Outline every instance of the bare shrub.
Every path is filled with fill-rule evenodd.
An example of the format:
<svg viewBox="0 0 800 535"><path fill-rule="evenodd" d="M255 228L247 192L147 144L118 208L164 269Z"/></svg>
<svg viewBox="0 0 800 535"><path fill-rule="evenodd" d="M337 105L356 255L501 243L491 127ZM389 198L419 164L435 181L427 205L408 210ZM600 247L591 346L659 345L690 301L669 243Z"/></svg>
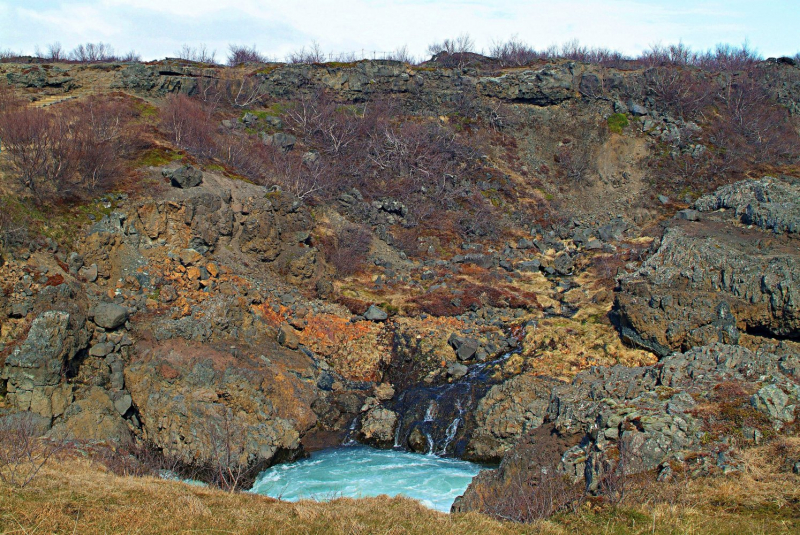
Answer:
<svg viewBox="0 0 800 535"><path fill-rule="evenodd" d="M768 90L750 76L735 76L730 78L717 95L717 100L720 104L720 112L715 117L711 127L710 140L716 149L717 156L715 163L717 172L723 172L741 165L746 162L758 164L765 163L777 164L792 160L797 157L797 131L790 125L788 112L774 102Z"/></svg>
<svg viewBox="0 0 800 535"><path fill-rule="evenodd" d="M232 492L242 489L247 484L259 467L249 461L246 450L247 430L242 424L236 421L230 408L221 406L219 418L207 418L205 427L206 435L211 446L211 450L203 468L200 473L203 478L221 489Z"/></svg>
<svg viewBox="0 0 800 535"><path fill-rule="evenodd" d="M523 66L528 65L537 60L544 57L544 54L538 51L521 41L516 35L504 42L496 42L491 46L489 54L500 61L503 66Z"/></svg>
<svg viewBox="0 0 800 535"><path fill-rule="evenodd" d="M0 83L0 114L15 110L19 108L23 105L23 100L17 97L10 85L4 83Z"/></svg>
<svg viewBox="0 0 800 535"><path fill-rule="evenodd" d="M384 59L388 60L399 61L411 65L415 65L418 61L417 59L409 50L406 44L402 46L397 48L393 51L386 54Z"/></svg>
<svg viewBox="0 0 800 535"><path fill-rule="evenodd" d="M648 67L673 66L682 66L697 65L699 58L698 54L694 52L686 45L681 42L677 44L667 45L658 44L652 45L650 49L646 50L639 55L637 62Z"/></svg>
<svg viewBox="0 0 800 535"><path fill-rule="evenodd" d="M248 63L268 63L270 59L258 52L256 45L249 47L241 45L229 44L228 66L236 66Z"/></svg>
<svg viewBox="0 0 800 535"><path fill-rule="evenodd" d="M222 96L227 103L231 106L239 108L245 108L261 104L267 95L267 91L257 76L253 74L242 74L241 76L225 79L221 82Z"/></svg>
<svg viewBox="0 0 800 535"><path fill-rule="evenodd" d="M110 471L116 475L130 477L159 476L166 471L179 474L183 477L192 478L194 474L191 469L183 464L175 457L166 455L155 445L147 441L131 440L120 444L116 447L103 447L96 453L95 458L100 462Z"/></svg>
<svg viewBox="0 0 800 535"><path fill-rule="evenodd" d="M18 488L22 488L28 485L37 475L41 469L55 454L63 449L66 443L62 440L40 438L43 430L36 422L32 413L26 412L9 415L0 419L0 480L6 484Z"/></svg>
<svg viewBox="0 0 800 535"><path fill-rule="evenodd" d="M312 43L307 50L304 46L298 51L291 52L286 59L287 63L294 64L308 64L321 63L325 62L326 56L319 43L313 40Z"/></svg>
<svg viewBox="0 0 800 535"><path fill-rule="evenodd" d="M131 106L119 99L91 97L76 106L72 111L73 115L74 156L76 168L85 190L94 192L111 187L122 171L123 158L134 149L138 132L131 124L135 113Z"/></svg>
<svg viewBox="0 0 800 535"><path fill-rule="evenodd" d="M11 62L15 60L22 55L10 49L0 49L0 62Z"/></svg>
<svg viewBox="0 0 800 535"><path fill-rule="evenodd" d="M427 50L430 55L434 56L443 52L450 55L455 54L471 53L474 52L475 44L474 39L467 33L462 33L457 37L452 39L448 38L442 41L432 43L428 46Z"/></svg>
<svg viewBox="0 0 800 535"><path fill-rule="evenodd" d="M48 45L46 54L45 59L52 62L61 62L66 60L68 56L66 51L63 48L60 42L55 42Z"/></svg>
<svg viewBox="0 0 800 535"><path fill-rule="evenodd" d="M0 115L0 135L12 163L18 172L17 178L20 184L34 195L39 202L54 195L64 198L73 193L67 182L74 168L74 148L70 139L68 122L63 116L47 112L34 108L22 108Z"/></svg>
<svg viewBox="0 0 800 535"><path fill-rule="evenodd" d="M161 125L175 145L197 156L204 157L212 156L215 152L214 125L212 119L213 110L197 100L181 94L176 95L169 95L164 101L161 107Z"/></svg>
<svg viewBox="0 0 800 535"><path fill-rule="evenodd" d="M371 247L372 234L362 226L350 224L345 226L337 231L334 239L324 243L324 251L327 259L336 269L338 276L350 276L360 271L364 266Z"/></svg>
<svg viewBox="0 0 800 535"><path fill-rule="evenodd" d="M112 61L116 59L113 47L102 42L92 43L80 44L70 52L69 57L71 60L82 63L91 63Z"/></svg>
<svg viewBox="0 0 800 535"><path fill-rule="evenodd" d="M529 523L548 518L561 511L575 509L584 500L583 484L572 482L568 476L560 473L553 466L541 467L535 474L517 469L505 474L503 484L490 487L490 492L481 495L481 512L508 521Z"/></svg>
<svg viewBox="0 0 800 535"><path fill-rule="evenodd" d="M655 101L659 107L675 116L689 120L695 120L711 104L714 92L713 83L699 73L673 67L662 67L650 68L645 74L648 92L655 97Z"/></svg>
<svg viewBox="0 0 800 535"><path fill-rule="evenodd" d="M195 62L209 64L216 64L216 50L210 52L205 44L201 44L197 47L192 47L187 44L183 44L181 48L177 53L178 59Z"/></svg>

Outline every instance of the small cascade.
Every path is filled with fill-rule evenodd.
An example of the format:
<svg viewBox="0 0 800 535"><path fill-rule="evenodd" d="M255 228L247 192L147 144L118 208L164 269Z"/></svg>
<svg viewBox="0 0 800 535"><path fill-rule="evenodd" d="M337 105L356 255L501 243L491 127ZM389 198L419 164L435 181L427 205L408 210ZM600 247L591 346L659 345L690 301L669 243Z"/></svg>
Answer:
<svg viewBox="0 0 800 535"><path fill-rule="evenodd" d="M430 422L434 421L436 413L436 398L431 400L425 413L424 422Z"/></svg>
<svg viewBox="0 0 800 535"><path fill-rule="evenodd" d="M348 427L348 430L342 442L342 446L351 446L357 444L357 442L354 437L355 432L357 428L358 420L359 416L356 416Z"/></svg>
<svg viewBox="0 0 800 535"><path fill-rule="evenodd" d="M511 355L507 354L493 361L472 365L466 375L457 381L435 386L420 386L408 389L393 403L392 409L398 414L398 423L395 430L394 445L395 449L408 449L421 453L441 456L462 455L466 448L472 428L472 415L478 402L497 381L493 370Z"/></svg>
<svg viewBox="0 0 800 535"><path fill-rule="evenodd" d="M425 436L428 443L428 451L425 453L428 455L434 455L434 451L435 445L434 441L430 433L426 432L425 431Z"/></svg>

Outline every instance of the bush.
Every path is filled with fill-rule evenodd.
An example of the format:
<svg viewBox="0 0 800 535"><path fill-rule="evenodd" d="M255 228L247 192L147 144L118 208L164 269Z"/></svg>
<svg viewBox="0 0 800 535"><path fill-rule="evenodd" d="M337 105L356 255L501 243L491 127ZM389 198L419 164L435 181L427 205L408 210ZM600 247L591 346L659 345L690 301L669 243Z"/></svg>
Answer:
<svg viewBox="0 0 800 535"><path fill-rule="evenodd" d="M228 66L236 66L247 63L268 63L269 59L258 52L255 44L251 47L231 44L229 45Z"/></svg>

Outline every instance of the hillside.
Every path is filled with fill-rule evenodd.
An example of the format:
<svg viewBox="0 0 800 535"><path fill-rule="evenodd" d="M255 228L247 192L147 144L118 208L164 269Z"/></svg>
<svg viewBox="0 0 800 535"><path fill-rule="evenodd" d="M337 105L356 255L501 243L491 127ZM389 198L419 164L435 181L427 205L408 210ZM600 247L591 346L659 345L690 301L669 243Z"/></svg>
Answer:
<svg viewBox="0 0 800 535"><path fill-rule="evenodd" d="M714 67L539 60L517 68L478 55L443 55L417 66L394 61L314 64L243 64L231 67L175 60L146 63L0 63L0 388L0 421L10 433L20 418L51 440L71 443L24 492L4 486L2 499L24 530L43 512L17 518L27 504L64 503L52 531L68 530L68 518L83 517L89 531L123 531L104 513L142 491L137 531L178 530L188 518L209 516L239 532L300 518L312 533L333 521L340 532L372 532L390 509L406 531L528 529L491 520L538 522L535 529L600 531L603 521L637 533L636 521L664 529L733 532L738 522L763 522L763 531L790 529L797 521L797 418L800 351L798 122L800 69L791 61L750 62ZM237 525L267 500L127 476L114 479L75 451L110 447L153 469L162 465L227 489L247 489L262 469L350 439L379 448L399 448L499 465L478 477L446 518L403 500L338 501L328 504L273 504L262 519ZM706 506L697 497L678 504L663 497L680 485L721 496ZM754 485L755 504L734 491L728 505L723 490L739 481ZM541 492L555 493L546 506L522 507ZM780 464L756 457L780 450ZM708 525L705 514L721 515L720 525ZM769 478L787 482L779 491Z"/></svg>

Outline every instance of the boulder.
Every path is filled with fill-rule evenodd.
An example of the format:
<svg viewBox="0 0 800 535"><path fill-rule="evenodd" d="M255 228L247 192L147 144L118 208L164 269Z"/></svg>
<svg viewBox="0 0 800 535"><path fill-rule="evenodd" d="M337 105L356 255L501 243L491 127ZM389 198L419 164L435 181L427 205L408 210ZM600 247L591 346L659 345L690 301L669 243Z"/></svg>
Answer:
<svg viewBox="0 0 800 535"><path fill-rule="evenodd" d="M378 446L391 446L394 440L395 428L397 424L397 414L390 410L383 408L375 408L367 412L362 421L361 428L359 436L362 441Z"/></svg>
<svg viewBox="0 0 800 535"><path fill-rule="evenodd" d="M101 303L94 308L92 312L95 324L105 329L112 330L121 326L127 321L129 314L127 309L114 303Z"/></svg>
<svg viewBox="0 0 800 535"><path fill-rule="evenodd" d="M189 165L186 165L164 175L170 178L172 186L179 188L186 189L196 187L202 184L203 180L203 173L199 170Z"/></svg>
<svg viewBox="0 0 800 535"><path fill-rule="evenodd" d="M384 321L388 318L388 314L383 310L375 305L370 305L370 306L363 315L366 320L379 322Z"/></svg>

